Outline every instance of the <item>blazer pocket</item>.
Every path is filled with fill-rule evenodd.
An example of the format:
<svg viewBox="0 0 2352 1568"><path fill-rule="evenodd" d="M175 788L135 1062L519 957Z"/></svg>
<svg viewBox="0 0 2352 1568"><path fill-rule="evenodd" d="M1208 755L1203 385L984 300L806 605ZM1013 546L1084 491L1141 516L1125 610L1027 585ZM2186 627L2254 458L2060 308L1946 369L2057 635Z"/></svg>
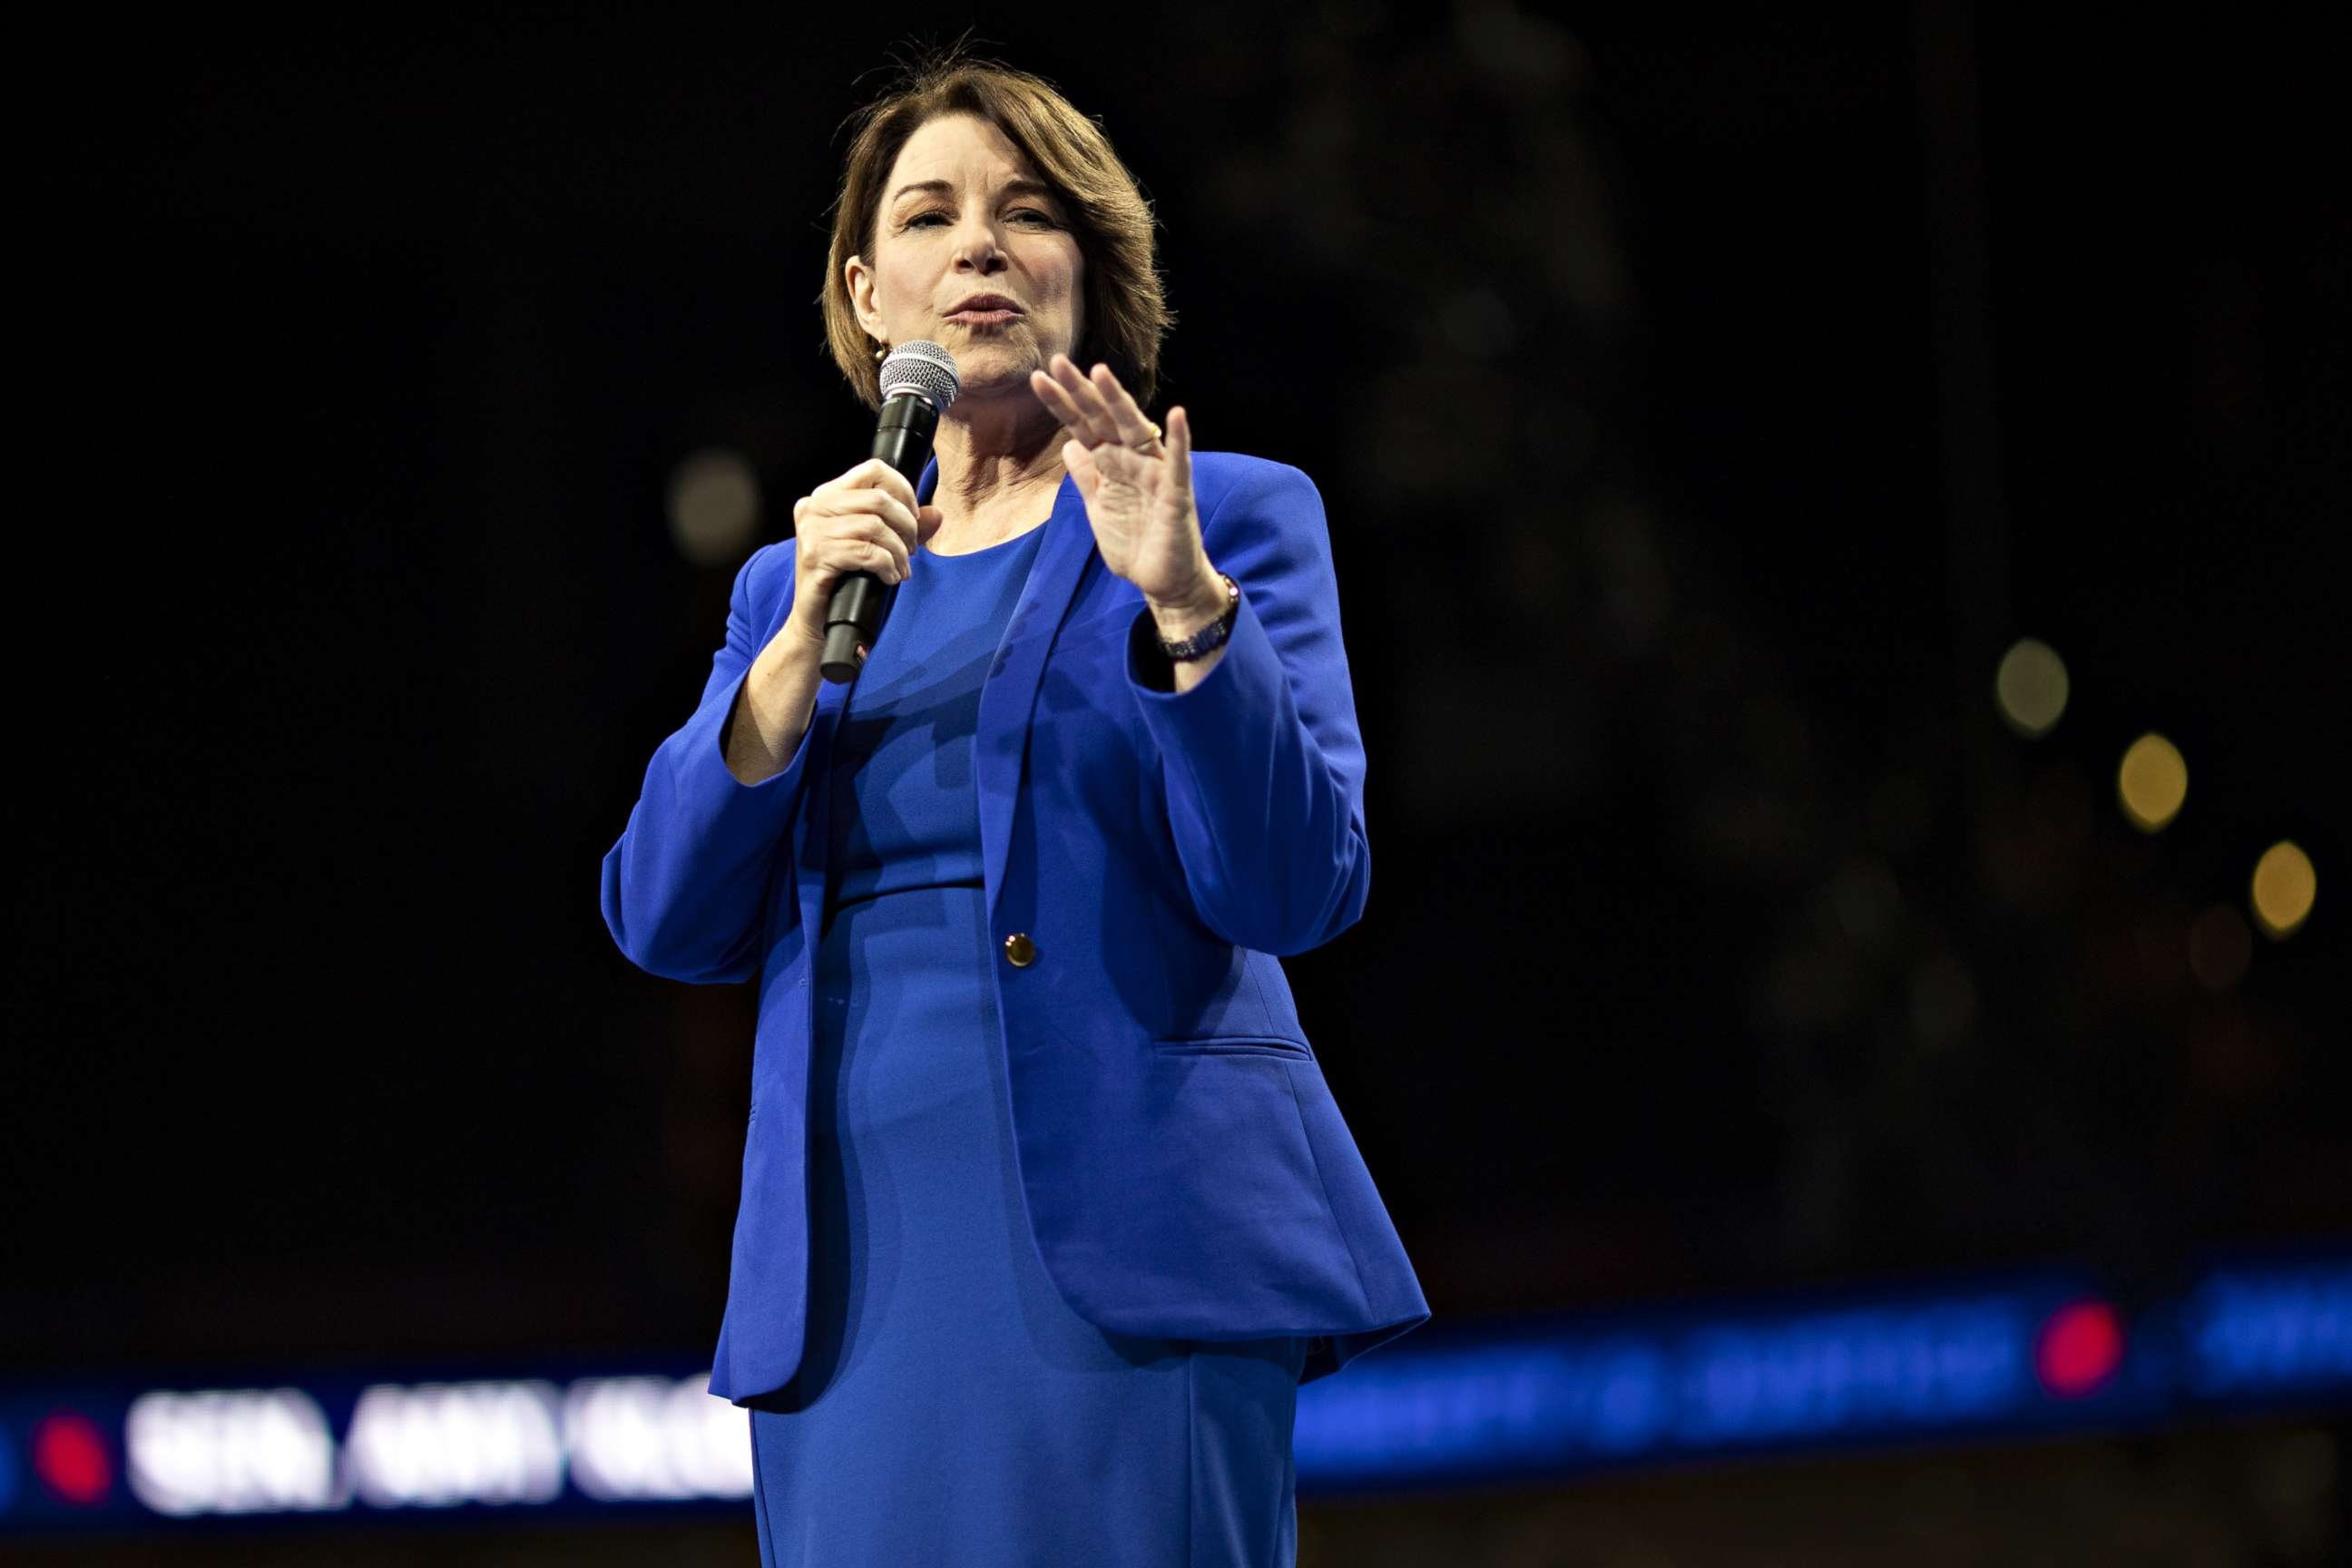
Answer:
<svg viewBox="0 0 2352 1568"><path fill-rule="evenodd" d="M1257 1035L1224 1035L1181 1039L1156 1039L1151 1042L1154 1051L1178 1055L1268 1055L1304 1060L1312 1058L1312 1053L1304 1043L1280 1037Z"/></svg>

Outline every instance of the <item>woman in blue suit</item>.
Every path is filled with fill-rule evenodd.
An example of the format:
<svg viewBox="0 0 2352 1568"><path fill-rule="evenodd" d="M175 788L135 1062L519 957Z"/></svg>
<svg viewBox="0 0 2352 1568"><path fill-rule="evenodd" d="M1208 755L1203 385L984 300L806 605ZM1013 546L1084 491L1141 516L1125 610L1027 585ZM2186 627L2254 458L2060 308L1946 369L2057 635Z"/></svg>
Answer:
<svg viewBox="0 0 2352 1568"><path fill-rule="evenodd" d="M795 538L758 551L737 576L725 637L696 713L656 751L623 836L603 861L603 913L623 952L656 975L761 987L743 1184L711 1391L751 1409L761 1552L768 1564L1287 1564L1296 1552L1292 1431L1297 1385L1427 1320L1422 1289L1300 1026L1278 957L1326 943L1360 917L1370 886L1360 742L1320 494L1298 468L1231 452L1194 452L1186 412L1145 419L1166 325L1147 205L1097 128L1036 77L950 58L867 109L847 162L824 300L835 358L870 406L887 344L929 338L954 354L961 384L918 484L872 461L819 486L794 506ZM864 570L893 585L887 620L853 686L819 680L824 612L836 579Z"/></svg>

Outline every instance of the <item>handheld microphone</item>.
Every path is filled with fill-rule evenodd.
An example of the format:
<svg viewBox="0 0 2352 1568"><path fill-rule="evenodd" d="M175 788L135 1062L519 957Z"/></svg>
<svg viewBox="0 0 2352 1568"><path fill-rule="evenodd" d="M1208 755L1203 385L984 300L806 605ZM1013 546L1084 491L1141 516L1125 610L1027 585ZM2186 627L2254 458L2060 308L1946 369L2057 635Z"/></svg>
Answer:
<svg viewBox="0 0 2352 1568"><path fill-rule="evenodd" d="M879 389L883 401L871 452L915 485L930 458L938 417L960 393L960 379L951 353L934 341L918 340L893 348L879 371ZM888 588L872 573L857 572L841 575L831 592L820 668L823 678L833 684L855 681L887 616Z"/></svg>

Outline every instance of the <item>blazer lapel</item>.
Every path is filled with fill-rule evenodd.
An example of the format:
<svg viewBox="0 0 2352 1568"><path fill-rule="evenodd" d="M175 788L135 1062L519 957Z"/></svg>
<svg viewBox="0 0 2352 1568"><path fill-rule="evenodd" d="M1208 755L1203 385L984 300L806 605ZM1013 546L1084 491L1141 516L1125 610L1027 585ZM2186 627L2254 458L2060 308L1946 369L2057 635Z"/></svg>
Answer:
<svg viewBox="0 0 2352 1568"><path fill-rule="evenodd" d="M1025 584L982 691L974 742L974 762L988 913L992 921L1004 878L1014 808L1033 714L1046 653L1070 606L1096 543L1076 479L1065 475Z"/></svg>

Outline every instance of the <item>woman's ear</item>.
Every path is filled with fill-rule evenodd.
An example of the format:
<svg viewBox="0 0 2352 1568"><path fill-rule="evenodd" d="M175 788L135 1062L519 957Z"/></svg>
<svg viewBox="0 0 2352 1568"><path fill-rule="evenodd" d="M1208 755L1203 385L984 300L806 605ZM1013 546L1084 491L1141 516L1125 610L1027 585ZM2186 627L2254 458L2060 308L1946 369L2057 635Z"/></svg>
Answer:
<svg viewBox="0 0 2352 1568"><path fill-rule="evenodd" d="M869 337L879 339L879 321L872 310L871 275L859 257L853 255L845 264L845 285L856 319Z"/></svg>

